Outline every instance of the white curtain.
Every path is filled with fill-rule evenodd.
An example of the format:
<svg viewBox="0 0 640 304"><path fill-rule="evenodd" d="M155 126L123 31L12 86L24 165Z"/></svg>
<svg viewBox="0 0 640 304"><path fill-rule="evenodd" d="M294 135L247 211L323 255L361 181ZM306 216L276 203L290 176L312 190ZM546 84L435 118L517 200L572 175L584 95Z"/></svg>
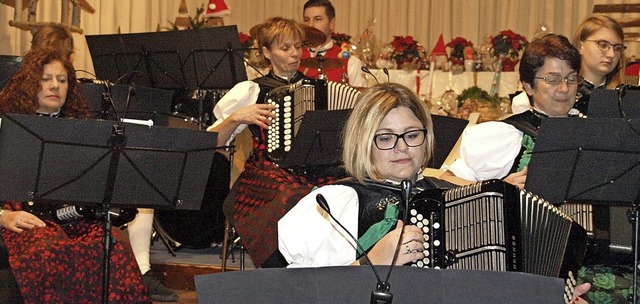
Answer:
<svg viewBox="0 0 640 304"><path fill-rule="evenodd" d="M390 42L395 35L411 35L430 51L441 33L446 43L459 35L476 44L480 43L484 35L496 33L501 30L510 29L530 39L543 22L553 32L572 37L578 23L592 12L593 4L633 3L638 1L623 0L393 0L333 0L337 16L336 32L349 34L355 43L364 30L368 21L375 19L374 32L378 50L384 43ZM86 35L149 32L170 28L178 13L181 0L87 0L97 11L93 14L82 11L80 26ZM302 21L302 7L306 0L225 0L232 13L224 19L226 25L237 25L239 31L247 33L252 26L271 16L281 16ZM0 55L22 55L30 48L31 33L7 25L14 18L14 8L0 4ZM76 46L75 68L94 72L84 35L74 34ZM60 21L61 1L38 1L37 21ZM208 0L186 0L189 15L194 16L197 8L208 5ZM627 58L638 53L637 43L628 42ZM633 17L633 15L612 14L611 17ZM26 21L26 10L22 18Z"/></svg>

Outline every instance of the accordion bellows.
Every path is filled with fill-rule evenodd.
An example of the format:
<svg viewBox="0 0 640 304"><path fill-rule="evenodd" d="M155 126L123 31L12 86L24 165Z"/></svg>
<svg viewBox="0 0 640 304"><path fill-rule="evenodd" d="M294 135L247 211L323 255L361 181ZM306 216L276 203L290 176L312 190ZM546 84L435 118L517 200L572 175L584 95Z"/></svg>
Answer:
<svg viewBox="0 0 640 304"><path fill-rule="evenodd" d="M412 264L417 267L523 272L553 277L568 277L570 272L576 273L585 254L587 239L585 230L562 211L540 197L499 180L490 180L448 190L424 191L412 196L409 206L409 220L411 224L422 227L425 238L425 258Z"/></svg>

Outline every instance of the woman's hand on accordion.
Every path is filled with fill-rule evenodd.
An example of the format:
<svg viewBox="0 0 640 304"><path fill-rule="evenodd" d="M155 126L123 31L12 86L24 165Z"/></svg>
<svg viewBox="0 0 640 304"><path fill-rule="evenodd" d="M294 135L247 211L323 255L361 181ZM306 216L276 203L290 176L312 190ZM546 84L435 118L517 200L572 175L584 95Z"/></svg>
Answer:
<svg viewBox="0 0 640 304"><path fill-rule="evenodd" d="M504 181L508 183L516 186L522 189L524 188L527 176L528 168L529 167L524 167L523 171L513 173L504 178Z"/></svg>
<svg viewBox="0 0 640 304"><path fill-rule="evenodd" d="M275 108L275 105L265 104L254 104L239 109L231 114L229 118L233 121L237 123L246 124L253 124L257 125L262 128L267 128L277 116L272 112Z"/></svg>
<svg viewBox="0 0 640 304"><path fill-rule="evenodd" d="M368 254L370 260L376 265L391 265L395 251L398 250L398 255L395 265L403 265L415 260L424 258L424 239L422 231L419 227L412 225L404 226L402 220L398 220L396 228L388 233L377 242ZM403 237L399 247L397 245L399 236Z"/></svg>

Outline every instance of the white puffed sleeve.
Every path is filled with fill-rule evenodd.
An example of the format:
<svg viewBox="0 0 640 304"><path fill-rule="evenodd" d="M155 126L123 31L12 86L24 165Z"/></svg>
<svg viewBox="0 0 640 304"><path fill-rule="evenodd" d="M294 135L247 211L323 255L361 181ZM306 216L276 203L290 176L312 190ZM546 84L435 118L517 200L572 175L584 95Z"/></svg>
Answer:
<svg viewBox="0 0 640 304"><path fill-rule="evenodd" d="M237 84L226 94L218 101L213 110L213 113L216 119L212 127L216 126L229 117L234 112L242 108L256 103L260 92L260 88L258 84L252 81L244 81ZM247 127L247 124L240 124L232 134L226 145L229 145L232 140Z"/></svg>
<svg viewBox="0 0 640 304"><path fill-rule="evenodd" d="M341 185L328 185L320 188L310 193L301 200L283 217L278 221L278 231L279 249L289 263L289 267L314 267L347 265L354 261L356 256L356 246L352 238L329 217L316 202L316 195L320 193L325 197L330 207L331 214L356 237L358 232L358 200L357 193L352 188Z"/></svg>
<svg viewBox="0 0 640 304"><path fill-rule="evenodd" d="M460 157L450 166L447 169L457 176L464 179L472 181L478 181L497 178L504 178L509 172L521 148L521 144L523 133L510 124L499 122L486 122L467 128L463 133L460 148Z"/></svg>

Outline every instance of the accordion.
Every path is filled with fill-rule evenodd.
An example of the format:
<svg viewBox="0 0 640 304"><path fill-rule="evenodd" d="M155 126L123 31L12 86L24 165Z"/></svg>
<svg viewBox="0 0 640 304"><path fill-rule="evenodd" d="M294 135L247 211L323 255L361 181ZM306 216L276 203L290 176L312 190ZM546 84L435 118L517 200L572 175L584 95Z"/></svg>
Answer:
<svg viewBox="0 0 640 304"><path fill-rule="evenodd" d="M568 216L547 201L531 193L499 180L489 180L470 185L447 190L425 191L418 193L412 197L409 203L409 224L417 225L423 229L425 240L425 258L411 263L418 267L523 272L553 277L575 277L570 273L576 273L585 254L587 240L585 230Z"/></svg>
<svg viewBox="0 0 640 304"><path fill-rule="evenodd" d="M293 139L296 135L306 111L321 110L332 110L351 109L355 104L355 102L360 92L354 88L344 84L318 79L303 79L296 83L289 85L276 88L267 93L266 98L266 102L276 106L274 110L276 116L267 133L267 155L275 162L282 160L291 149Z"/></svg>

